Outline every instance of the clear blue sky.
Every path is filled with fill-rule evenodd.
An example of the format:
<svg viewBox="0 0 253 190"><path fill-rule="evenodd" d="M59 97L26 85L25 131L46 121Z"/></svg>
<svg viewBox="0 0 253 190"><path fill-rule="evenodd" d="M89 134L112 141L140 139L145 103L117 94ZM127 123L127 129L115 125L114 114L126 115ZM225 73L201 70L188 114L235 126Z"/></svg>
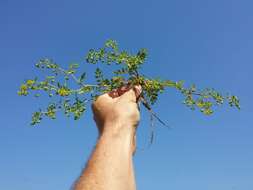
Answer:
<svg viewBox="0 0 253 190"><path fill-rule="evenodd" d="M96 0L88 1L46 0L42 1L26 0L21 1L0 0L0 44L1 72L0 79L1 91L0 96L1 100L0 117L1 124L0 137L0 189L9 190L59 190L68 189L80 173L94 145L97 135L90 108L80 121L75 122L60 115L56 121L45 120L36 128L29 127L31 113L47 103L43 98L39 101L31 97L18 97L16 92L22 80L36 75L43 76L32 67L39 58L47 56L64 65L72 61L83 61L85 54L90 47L100 47L106 39L112 38L118 41L121 47L133 51L146 46L149 51L149 57L144 72L151 76L158 76L165 79L185 80L188 85L195 83L201 88L211 86L223 92L230 92L239 96L241 100L242 110L230 109L226 106L220 107L212 117L203 116L197 111L190 111L181 104L182 96L171 89L164 94L154 109L163 119L172 125L174 129L168 130L157 124L155 142L150 149L145 148L149 137L149 116L143 108L142 117L138 133L138 149L135 159L136 177L139 190L167 189L186 190L253 190L253 91L252 87L253 55L253 1L219 0L188 0L126 1L114 0L100 1Z"/></svg>

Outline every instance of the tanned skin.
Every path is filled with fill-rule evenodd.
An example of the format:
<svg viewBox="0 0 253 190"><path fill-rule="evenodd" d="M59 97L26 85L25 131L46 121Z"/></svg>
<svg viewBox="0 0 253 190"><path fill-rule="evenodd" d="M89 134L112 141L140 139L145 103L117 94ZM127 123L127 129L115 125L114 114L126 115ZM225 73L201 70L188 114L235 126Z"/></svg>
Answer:
<svg viewBox="0 0 253 190"><path fill-rule="evenodd" d="M140 117L138 106L138 98L141 92L141 86L136 86L132 88L125 86L108 93L104 94L98 97L96 101L92 105L94 117L99 132L99 136L95 148L92 153L88 162L80 177L75 184L74 190L136 190L133 161L133 156L136 147L135 144L136 130Z"/></svg>

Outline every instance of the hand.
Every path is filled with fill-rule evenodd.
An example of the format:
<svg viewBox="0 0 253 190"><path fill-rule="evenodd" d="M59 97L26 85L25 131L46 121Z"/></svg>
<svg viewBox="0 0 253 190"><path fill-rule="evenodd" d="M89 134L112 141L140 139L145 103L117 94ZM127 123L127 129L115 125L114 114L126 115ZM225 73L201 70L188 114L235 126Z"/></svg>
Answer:
<svg viewBox="0 0 253 190"><path fill-rule="evenodd" d="M128 86L124 86L114 90L108 93L99 96L95 102L93 102L92 107L94 115L94 119L96 123L99 130L100 135L105 132L113 132L114 134L123 130L131 130L137 126L140 119L140 114L138 108L138 100L141 93L141 86L135 86L131 88Z"/></svg>

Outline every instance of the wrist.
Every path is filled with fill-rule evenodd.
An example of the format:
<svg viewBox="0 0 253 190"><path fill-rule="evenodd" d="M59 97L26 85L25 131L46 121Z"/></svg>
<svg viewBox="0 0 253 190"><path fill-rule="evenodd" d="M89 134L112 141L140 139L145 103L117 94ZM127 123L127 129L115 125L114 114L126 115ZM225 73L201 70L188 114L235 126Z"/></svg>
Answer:
<svg viewBox="0 0 253 190"><path fill-rule="evenodd" d="M126 137L130 137L134 135L136 130L137 124L135 125L130 122L127 122L123 120L111 120L109 121L104 123L103 128L102 126L103 130L101 133L102 136L104 134L109 135L115 137L122 137L120 138Z"/></svg>
<svg viewBox="0 0 253 190"><path fill-rule="evenodd" d="M99 141L105 141L109 142L110 146L114 146L115 148L124 149L131 153L132 154L135 152L136 144L135 140L136 126L131 125L127 125L122 122L112 122L114 123L109 122L105 124L103 129L105 129L100 133L99 137Z"/></svg>

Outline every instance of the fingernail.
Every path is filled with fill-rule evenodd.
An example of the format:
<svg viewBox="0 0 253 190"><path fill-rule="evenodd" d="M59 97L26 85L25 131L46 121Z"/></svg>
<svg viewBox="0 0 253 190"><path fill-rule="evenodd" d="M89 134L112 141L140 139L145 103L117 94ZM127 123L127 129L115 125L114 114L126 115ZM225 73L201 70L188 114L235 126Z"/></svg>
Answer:
<svg viewBox="0 0 253 190"><path fill-rule="evenodd" d="M138 92L140 95L142 91L142 89L141 85L137 85L134 87Z"/></svg>

